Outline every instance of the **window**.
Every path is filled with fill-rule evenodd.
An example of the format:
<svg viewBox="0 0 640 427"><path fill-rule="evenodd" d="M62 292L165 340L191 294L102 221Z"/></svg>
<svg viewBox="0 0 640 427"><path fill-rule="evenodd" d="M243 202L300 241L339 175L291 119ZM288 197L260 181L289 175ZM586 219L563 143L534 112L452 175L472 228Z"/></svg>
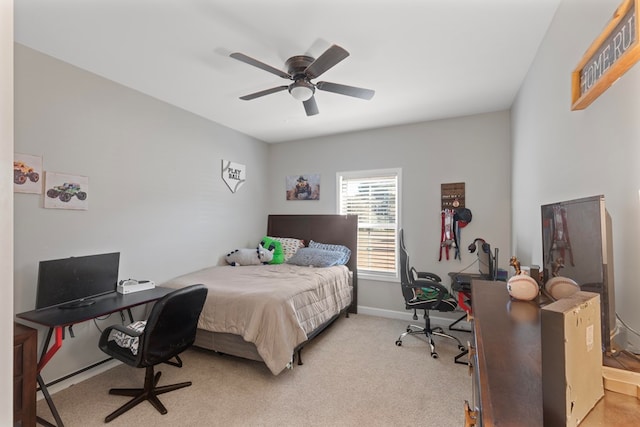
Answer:
<svg viewBox="0 0 640 427"><path fill-rule="evenodd" d="M340 214L351 214L358 215L358 274L370 275L379 278L397 278L397 249L399 207L400 169L379 170L348 172L339 172L337 177L338 189L338 210Z"/></svg>

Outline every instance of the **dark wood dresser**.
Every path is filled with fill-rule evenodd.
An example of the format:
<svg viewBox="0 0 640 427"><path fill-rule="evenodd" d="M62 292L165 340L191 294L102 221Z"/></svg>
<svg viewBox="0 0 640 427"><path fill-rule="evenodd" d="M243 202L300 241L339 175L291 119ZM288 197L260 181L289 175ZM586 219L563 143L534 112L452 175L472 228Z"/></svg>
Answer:
<svg viewBox="0 0 640 427"><path fill-rule="evenodd" d="M473 280L472 287L473 321L474 339L470 353L472 368L473 396L466 414L466 426L492 426L543 427L542 365L540 311L538 302L515 301L510 298L504 282ZM579 427L606 426L640 426L640 399L616 392L605 391L605 395L581 423Z"/></svg>
<svg viewBox="0 0 640 427"><path fill-rule="evenodd" d="M13 390L14 398L14 426L36 426L36 387L37 365L37 330L20 324L14 323L14 386Z"/></svg>

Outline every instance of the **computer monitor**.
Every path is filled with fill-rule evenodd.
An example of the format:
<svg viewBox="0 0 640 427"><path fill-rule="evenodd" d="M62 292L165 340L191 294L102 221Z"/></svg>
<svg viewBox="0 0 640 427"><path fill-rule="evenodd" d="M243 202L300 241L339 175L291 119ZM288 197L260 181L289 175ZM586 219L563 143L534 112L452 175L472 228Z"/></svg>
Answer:
<svg viewBox="0 0 640 427"><path fill-rule="evenodd" d="M489 243L484 242L480 247L477 252L478 256L479 269L479 273L483 276L490 280L494 280L494 260L492 254L491 248Z"/></svg>
<svg viewBox="0 0 640 427"><path fill-rule="evenodd" d="M87 256L75 257L54 260L40 261L39 266L36 300L36 309L42 309L54 306L61 308L75 308L90 305L95 302L92 298L116 291L117 286L120 252Z"/></svg>

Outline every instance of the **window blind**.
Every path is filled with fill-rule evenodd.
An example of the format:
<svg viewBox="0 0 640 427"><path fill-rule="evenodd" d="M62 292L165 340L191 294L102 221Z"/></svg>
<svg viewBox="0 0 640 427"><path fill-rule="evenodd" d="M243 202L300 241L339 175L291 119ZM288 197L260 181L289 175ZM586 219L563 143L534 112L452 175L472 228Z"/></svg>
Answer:
<svg viewBox="0 0 640 427"><path fill-rule="evenodd" d="M358 272L396 276L396 262L398 203L398 173L394 171L382 173L374 172L345 173L340 175L339 186L339 195L340 214L351 214L358 215Z"/></svg>

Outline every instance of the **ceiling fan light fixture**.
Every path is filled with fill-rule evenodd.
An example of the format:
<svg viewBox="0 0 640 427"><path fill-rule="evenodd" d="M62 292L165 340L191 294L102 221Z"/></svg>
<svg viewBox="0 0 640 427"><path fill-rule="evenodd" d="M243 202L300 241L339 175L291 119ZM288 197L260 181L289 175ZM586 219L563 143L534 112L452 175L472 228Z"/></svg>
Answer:
<svg viewBox="0 0 640 427"><path fill-rule="evenodd" d="M302 79L297 80L289 86L289 92L296 100L301 101L306 101L310 99L313 95L315 90L314 85Z"/></svg>
<svg viewBox="0 0 640 427"><path fill-rule="evenodd" d="M285 85L278 86L241 96L241 100L250 100L282 91L287 90L295 100L302 102L307 116L313 116L319 113L314 96L316 89L366 100L370 100L376 92L374 90L323 81L315 83L311 81L317 78L347 57L349 53L343 48L337 45L332 45L317 58L305 55L292 56L285 61L286 72L238 52L234 52L230 56L235 59L290 81Z"/></svg>

